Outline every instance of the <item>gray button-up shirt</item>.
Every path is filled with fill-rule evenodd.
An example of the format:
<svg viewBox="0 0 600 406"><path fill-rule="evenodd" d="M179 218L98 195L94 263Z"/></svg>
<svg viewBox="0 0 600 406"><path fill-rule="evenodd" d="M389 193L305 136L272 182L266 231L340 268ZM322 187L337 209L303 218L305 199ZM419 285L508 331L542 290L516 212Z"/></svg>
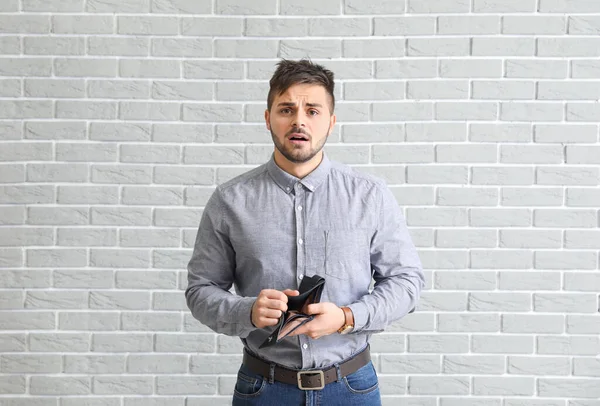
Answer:
<svg viewBox="0 0 600 406"><path fill-rule="evenodd" d="M415 307L425 282L421 264L406 227L404 218L393 196L383 181L329 160L325 155L320 165L305 178L299 179L281 170L271 157L271 161L217 187L206 206L200 224L193 254L188 266L187 303L194 317L218 333L239 336L249 351L271 361L293 368L311 368L327 366L346 359L365 347L371 334L382 331L388 324L404 316ZM251 324L251 308L261 289L297 289L303 277L318 274L326 279L321 301L352 308L355 320L353 333L342 335L336 333L314 340L304 335L286 338L274 346L259 350L259 345L273 332L273 327L258 329ZM236 294L229 292L233 284ZM376 281L370 290L372 278Z"/></svg>

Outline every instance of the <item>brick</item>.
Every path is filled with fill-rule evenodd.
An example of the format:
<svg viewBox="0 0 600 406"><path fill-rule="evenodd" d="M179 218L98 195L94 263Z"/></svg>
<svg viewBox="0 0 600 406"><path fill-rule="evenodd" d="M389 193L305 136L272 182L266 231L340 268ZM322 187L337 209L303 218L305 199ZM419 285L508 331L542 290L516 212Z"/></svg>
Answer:
<svg viewBox="0 0 600 406"><path fill-rule="evenodd" d="M91 331L114 331L119 330L119 314L115 312L109 313L104 313L96 312L92 313L80 312L61 312L59 315L59 328L62 330L73 330L78 331L82 330Z"/></svg>
<svg viewBox="0 0 600 406"><path fill-rule="evenodd" d="M571 397L596 399L600 397L600 388L597 384L597 379L563 378L541 378L538 382L538 392L540 396L547 397Z"/></svg>
<svg viewBox="0 0 600 406"><path fill-rule="evenodd" d="M493 272L485 271L481 272L473 271L466 271L462 270L458 272L445 272L436 274L435 285L435 289L462 290L494 290L496 287L496 277Z"/></svg>
<svg viewBox="0 0 600 406"><path fill-rule="evenodd" d="M528 163L537 164L561 164L563 161L563 147L556 145L502 145L500 151L500 162L515 164L524 164Z"/></svg>
<svg viewBox="0 0 600 406"><path fill-rule="evenodd" d="M151 296L150 292L138 291L126 291L121 290L117 291L91 291L90 294L89 303L90 309L119 310L146 310L150 309ZM105 313L108 314L116 314L118 317L118 313Z"/></svg>
<svg viewBox="0 0 600 406"><path fill-rule="evenodd" d="M119 70L120 76L124 77L147 78L180 78L180 62L176 60L168 60L162 59L158 60L142 59L120 59Z"/></svg>
<svg viewBox="0 0 600 406"><path fill-rule="evenodd" d="M53 309L86 308L88 300L87 293L85 292L72 292L56 290L44 292L42 291L30 291L26 293L25 302L25 308Z"/></svg>
<svg viewBox="0 0 600 406"><path fill-rule="evenodd" d="M84 38L70 37L24 37L24 53L31 55L83 55L85 52L85 45Z"/></svg>
<svg viewBox="0 0 600 406"><path fill-rule="evenodd" d="M86 395L91 393L91 383L89 377L76 377L54 376L32 376L29 383L30 393L33 395L48 395L52 396L67 395Z"/></svg>
<svg viewBox="0 0 600 406"><path fill-rule="evenodd" d="M116 204L118 200L118 186L58 186L58 203L63 204Z"/></svg>
<svg viewBox="0 0 600 406"><path fill-rule="evenodd" d="M330 18L308 19L308 36L315 36L323 37L332 36L342 36L346 37L359 36L367 36L371 34L370 19L365 17L351 17L349 18ZM291 36L289 32L284 35Z"/></svg>
<svg viewBox="0 0 600 406"><path fill-rule="evenodd" d="M211 168L184 166L158 166L154 168L154 182L160 184L168 184L179 185L183 184L204 185L212 185L214 182L215 170Z"/></svg>
<svg viewBox="0 0 600 406"><path fill-rule="evenodd" d="M600 249L600 230L565 230L565 248L574 249Z"/></svg>
<svg viewBox="0 0 600 406"><path fill-rule="evenodd" d="M585 59L581 60L575 60L571 61L571 78L582 78L591 79L596 78L600 69L600 65L596 59Z"/></svg>
<svg viewBox="0 0 600 406"><path fill-rule="evenodd" d="M90 12L105 13L147 13L149 10L149 0L126 0L122 1L118 0L88 0L86 4L86 11Z"/></svg>
<svg viewBox="0 0 600 406"><path fill-rule="evenodd" d="M97 270L93 271L81 270L55 270L52 275L53 277L53 286L56 288L70 289L87 288L107 288L105 289L112 288L114 276L112 271L108 270Z"/></svg>
<svg viewBox="0 0 600 406"><path fill-rule="evenodd" d="M127 334L117 333L98 333L93 335L92 344L92 352L98 352L150 352L152 351L153 343L152 334L146 333L136 333L128 332Z"/></svg>
<svg viewBox="0 0 600 406"><path fill-rule="evenodd" d="M149 253L147 250L119 249L106 249L92 248L90 251L90 267L113 268L149 268ZM118 273L117 275L117 284L118 282Z"/></svg>
<svg viewBox="0 0 600 406"><path fill-rule="evenodd" d="M23 254L22 249L18 248L0 248L0 267L23 267Z"/></svg>
<svg viewBox="0 0 600 406"><path fill-rule="evenodd" d="M531 12L537 11L536 6L536 0L531 0L474 0L473 5L473 12L490 13L508 13Z"/></svg>
<svg viewBox="0 0 600 406"><path fill-rule="evenodd" d="M243 63L239 61L217 61L212 62L202 61L183 61L183 68L184 78L197 79L217 79L221 80L228 79L243 79L244 71Z"/></svg>
<svg viewBox="0 0 600 406"><path fill-rule="evenodd" d="M153 296L152 309L155 310L178 311L185 311L189 310L187 306L185 297L178 290L177 292L156 292Z"/></svg>
<svg viewBox="0 0 600 406"><path fill-rule="evenodd" d="M27 214L27 224L38 225L85 225L89 223L89 210L85 207L29 207Z"/></svg>
<svg viewBox="0 0 600 406"><path fill-rule="evenodd" d="M397 188L395 187L390 187L390 188L399 205L433 205L435 201L433 187L407 186L402 186ZM393 174L384 176L384 178L388 184L399 183L405 183L404 177L400 177L404 172L399 173L395 170ZM377 176L381 176L381 174L376 171L370 173L373 173Z"/></svg>
<svg viewBox="0 0 600 406"><path fill-rule="evenodd" d="M418 58L420 59L403 58L402 60L383 60L375 62L375 77L378 79L396 79L419 78L433 78L437 77L437 62L434 58L428 59Z"/></svg>
<svg viewBox="0 0 600 406"><path fill-rule="evenodd" d="M600 360L591 357L589 358L573 358L573 375L578 376L583 376L596 377L600 376Z"/></svg>
<svg viewBox="0 0 600 406"><path fill-rule="evenodd" d="M343 56L349 58L379 58L394 57L405 54L405 41L400 39L391 38L387 39L368 40L358 39L343 40Z"/></svg>
<svg viewBox="0 0 600 406"><path fill-rule="evenodd" d="M5 97L22 97L21 86L21 80L5 79L0 79L0 96Z"/></svg>
<svg viewBox="0 0 600 406"><path fill-rule="evenodd" d="M420 250L419 253L421 260L425 268L442 269L464 269L467 265L468 257L466 251L461 251L457 250L453 251L446 250L442 251L424 250Z"/></svg>
<svg viewBox="0 0 600 406"><path fill-rule="evenodd" d="M373 121L428 121L433 118L433 103L429 102L413 101L409 101L405 102L377 102L372 104L372 117ZM338 117L341 121L345 121L343 115L338 109Z"/></svg>
<svg viewBox="0 0 600 406"><path fill-rule="evenodd" d="M476 334L472 336L472 351L475 353L504 354L532 354L534 349L534 340L533 336L517 335L480 335Z"/></svg>
<svg viewBox="0 0 600 406"><path fill-rule="evenodd" d="M566 164L600 164L600 148L593 146L576 146L570 145L566 147Z"/></svg>
<svg viewBox="0 0 600 406"><path fill-rule="evenodd" d="M134 354L127 357L127 373L148 374L167 374L186 373L188 361L187 355L176 355L172 354L166 355L146 355Z"/></svg>
<svg viewBox="0 0 600 406"><path fill-rule="evenodd" d="M531 269L533 262L533 253L528 250L497 250L493 251L487 250L471 250L471 268L476 269Z"/></svg>
<svg viewBox="0 0 600 406"><path fill-rule="evenodd" d="M460 166L443 166L439 165L433 166L425 166L409 165L407 168L407 183L434 184L466 184L468 181L468 171L466 167Z"/></svg>
<svg viewBox="0 0 600 406"><path fill-rule="evenodd" d="M54 74L57 76L80 77L117 77L117 61L113 60L96 58L77 58L75 57L65 58L58 57L54 59ZM87 21L83 21L84 26L89 27Z"/></svg>
<svg viewBox="0 0 600 406"><path fill-rule="evenodd" d="M408 351L411 353L418 353L422 352L431 353L466 353L468 350L468 337L465 335L433 335L415 334L408 336Z"/></svg>
<svg viewBox="0 0 600 406"><path fill-rule="evenodd" d="M13 206L4 206L0 212L0 225L14 225L25 224L25 207Z"/></svg>
<svg viewBox="0 0 600 406"><path fill-rule="evenodd" d="M185 209L164 209L156 208L155 213L154 226L175 227L185 227L191 224L196 224L201 217L203 210L183 208ZM179 246L179 238L177 238L178 242L176 244L174 240L172 246Z"/></svg>
<svg viewBox="0 0 600 406"><path fill-rule="evenodd" d="M180 119L181 105L174 103L144 102L139 102L121 102L120 107L119 118L127 120L141 120L164 121L175 121Z"/></svg>
<svg viewBox="0 0 600 406"><path fill-rule="evenodd" d="M466 225L467 221L467 213L465 209L457 208L408 208L406 212L406 218L408 226L459 226Z"/></svg>
<svg viewBox="0 0 600 406"><path fill-rule="evenodd" d="M25 164L0 164L0 183L21 183L25 182Z"/></svg>
<svg viewBox="0 0 600 406"><path fill-rule="evenodd" d="M407 88L407 99L467 99L469 92L469 85L467 81L461 81L457 80L447 81L433 80L431 81L423 80L417 81L409 81Z"/></svg>
<svg viewBox="0 0 600 406"><path fill-rule="evenodd" d="M577 355L585 355L592 356L597 355L600 348L600 339L597 337L580 337L576 336L572 337L554 336L537 336L538 349L539 354L559 355L566 355L570 356Z"/></svg>
<svg viewBox="0 0 600 406"><path fill-rule="evenodd" d="M572 209L568 210L560 209L538 209L534 211L534 226L543 227L559 227L563 228L580 227L596 227L598 223L598 215L596 210L580 209Z"/></svg>
<svg viewBox="0 0 600 406"><path fill-rule="evenodd" d="M499 312L527 312L531 310L531 295L523 293L496 293L474 292L469 294L468 309L470 311Z"/></svg>
<svg viewBox="0 0 600 406"><path fill-rule="evenodd" d="M192 253L191 250L155 250L153 253L153 267L160 269L181 269L186 268Z"/></svg>
<svg viewBox="0 0 600 406"><path fill-rule="evenodd" d="M18 100L8 100L4 101L0 101L0 119L23 119L34 118L38 119L45 118L52 118L52 108L50 104L52 102L45 100L36 101L30 100L26 100L22 101Z"/></svg>
<svg viewBox="0 0 600 406"><path fill-rule="evenodd" d="M372 162L376 164L385 163L430 163L434 161L434 153L433 146L429 145L374 145L372 148Z"/></svg>
<svg viewBox="0 0 600 406"><path fill-rule="evenodd" d="M534 395L534 385L535 381L533 377L475 377L473 380L473 392L475 395L492 396L530 396Z"/></svg>
<svg viewBox="0 0 600 406"><path fill-rule="evenodd" d="M541 60L521 59L506 59L506 65L505 76L508 78L551 79L555 78L557 79L566 78L567 76L568 65L567 61L561 60L553 60L545 59Z"/></svg>
<svg viewBox="0 0 600 406"><path fill-rule="evenodd" d="M152 89L151 94L153 99L162 100L212 100L214 96L213 93L213 84L201 82L200 83L169 81L155 81L152 85Z"/></svg>
<svg viewBox="0 0 600 406"><path fill-rule="evenodd" d="M563 167L559 168L549 167L537 167L537 184L544 185L591 186L599 185L600 180L600 174L597 167Z"/></svg>
<svg viewBox="0 0 600 406"><path fill-rule="evenodd" d="M131 226L137 226L150 225L152 220L152 215L151 208L141 207L119 207L91 207L91 224L96 225L108 225Z"/></svg>
<svg viewBox="0 0 600 406"><path fill-rule="evenodd" d="M500 230L500 248L556 248L560 249L562 245L562 234L560 231L546 230Z"/></svg>
<svg viewBox="0 0 600 406"><path fill-rule="evenodd" d="M519 167L516 166L512 167L472 167L472 174L471 183L475 185L479 184L488 185L529 185L533 184L534 177L533 168L525 167Z"/></svg>
<svg viewBox="0 0 600 406"><path fill-rule="evenodd" d="M597 103L567 103L567 121L597 121L597 118L600 117L600 110L598 107Z"/></svg>
<svg viewBox="0 0 600 406"><path fill-rule="evenodd" d="M399 16L389 17L376 17L373 19L374 29L374 35L393 36L431 35L435 34L436 19L434 17L416 16ZM373 13L372 7L368 7L371 9L368 13ZM392 2L396 5L401 4L398 2Z"/></svg>
<svg viewBox="0 0 600 406"><path fill-rule="evenodd" d="M334 2L329 2L325 3L314 0L311 0L300 3L289 0L281 0L279 13L283 15L337 15L341 14L341 4Z"/></svg>
<svg viewBox="0 0 600 406"><path fill-rule="evenodd" d="M449 356L444 356L443 363L443 372L449 374L492 374L501 375L504 371L504 357L498 356L487 356L477 355L461 356L451 355Z"/></svg>
<svg viewBox="0 0 600 406"><path fill-rule="evenodd" d="M177 18L173 17L141 16L116 16L117 26L117 33L127 35L177 35L179 22Z"/></svg>
<svg viewBox="0 0 600 406"><path fill-rule="evenodd" d="M444 56L466 56L470 54L470 43L468 38L441 38L409 38L407 41L407 45L406 52L408 56L433 56L437 57Z"/></svg>
<svg viewBox="0 0 600 406"><path fill-rule="evenodd" d="M403 125L399 124L347 124L342 127L342 138L344 142L356 143L373 142L395 142L404 141L405 130ZM261 138L265 137L263 127L260 127L260 132L258 132L259 128L256 128L258 140L259 133ZM219 129L217 127L217 133L219 133Z"/></svg>
<svg viewBox="0 0 600 406"><path fill-rule="evenodd" d="M114 19L112 16L77 15L52 15L52 33L61 34L112 34L115 28Z"/></svg>
<svg viewBox="0 0 600 406"><path fill-rule="evenodd" d="M161 376L157 377L156 386L156 392L160 395L202 395L200 394L212 395L216 393L217 389L217 382L216 377L208 376L197 376L191 377L174 375L176 376Z"/></svg>
<svg viewBox="0 0 600 406"><path fill-rule="evenodd" d="M140 282L140 276L139 271L119 271L116 275L116 288L141 289L175 289L177 285L176 273L171 272L162 271L156 272L151 272L144 276L144 280Z"/></svg>
<svg viewBox="0 0 600 406"><path fill-rule="evenodd" d="M16 15L6 15L0 16L0 33L11 33L34 34L50 34L50 15L22 14L18 14Z"/></svg>
<svg viewBox="0 0 600 406"><path fill-rule="evenodd" d="M507 187L502 189L501 201L501 205L506 206L562 206L564 195L563 188L529 188Z"/></svg>
<svg viewBox="0 0 600 406"><path fill-rule="evenodd" d="M593 1L587 0L540 0L539 11L546 13L587 13L600 12L600 5Z"/></svg>
<svg viewBox="0 0 600 406"><path fill-rule="evenodd" d="M472 59L461 60L445 59L440 60L440 77L447 78L499 78L502 74L502 63L500 60L480 59L474 58Z"/></svg>
<svg viewBox="0 0 600 406"><path fill-rule="evenodd" d="M440 363L440 356L436 355L395 355L383 354L380 356L381 370L382 373L421 374L435 374L441 372Z"/></svg>
<svg viewBox="0 0 600 406"><path fill-rule="evenodd" d="M228 82L222 81L216 84L216 100L231 101L253 101L262 99L268 92L268 87L266 83L256 82L247 83L237 82Z"/></svg>
<svg viewBox="0 0 600 406"><path fill-rule="evenodd" d="M86 333L31 333L29 337L29 347L30 351L43 352L87 352L89 348L90 335Z"/></svg>
<svg viewBox="0 0 600 406"><path fill-rule="evenodd" d="M191 104L187 103L183 103L183 121L210 122L240 122L242 115L242 105L238 104L220 104L198 103Z"/></svg>
<svg viewBox="0 0 600 406"><path fill-rule="evenodd" d="M214 43L215 51L214 53L216 57L221 58L273 58L278 56L278 41L274 40L258 39L216 39ZM282 41L282 49L281 54L283 57L284 45L288 41Z"/></svg>
<svg viewBox="0 0 600 406"><path fill-rule="evenodd" d="M21 122L13 122L5 121L0 123L0 140L18 140L23 138L22 126Z"/></svg>
<svg viewBox="0 0 600 406"><path fill-rule="evenodd" d="M535 253L535 260L534 264L536 269L563 270L592 270L597 268L597 256L594 252L578 251L566 251L550 252L540 251Z"/></svg>
<svg viewBox="0 0 600 406"><path fill-rule="evenodd" d="M467 129L466 125L462 123L449 122L441 123L406 123L406 141L411 142L448 142L465 141L466 137Z"/></svg>
<svg viewBox="0 0 600 406"><path fill-rule="evenodd" d="M534 302L534 311L553 313L594 313L598 311L597 296L592 294L551 294L553 293L543 294L533 294Z"/></svg>
<svg viewBox="0 0 600 406"><path fill-rule="evenodd" d="M83 164L46 163L48 164L27 164L27 181L32 182L85 182L89 181L88 166Z"/></svg>
<svg viewBox="0 0 600 406"><path fill-rule="evenodd" d="M124 397L124 405L127 406L184 406L184 402L187 402L189 406L193 406L193 401L205 402L208 400L196 397L185 398L183 397L162 397L158 398L140 397ZM215 398L210 399L211 404L215 402Z"/></svg>
<svg viewBox="0 0 600 406"><path fill-rule="evenodd" d="M375 351L379 353L383 353L404 352L406 347L406 338L404 334L392 333L385 333L377 335L377 338L373 337L371 344Z"/></svg>
<svg viewBox="0 0 600 406"><path fill-rule="evenodd" d="M0 291L3 294L0 297L0 309L5 310L10 310L12 309L17 310L22 310L24 307L24 292L18 291L12 291Z"/></svg>
<svg viewBox="0 0 600 406"><path fill-rule="evenodd" d="M41 249L33 248L29 248L26 253L27 257L27 266L34 267L79 267L87 265L87 257L85 249L55 248Z"/></svg>
<svg viewBox="0 0 600 406"><path fill-rule="evenodd" d="M474 35L499 34L501 29L501 22L500 17L496 16L440 16L437 20L437 34L464 35Z"/></svg>
<svg viewBox="0 0 600 406"><path fill-rule="evenodd" d="M502 332L508 333L529 334L556 333L562 333L564 329L564 319L562 315L506 315L502 315Z"/></svg>
<svg viewBox="0 0 600 406"><path fill-rule="evenodd" d="M342 56L342 41L337 39L318 39L296 40L290 39L288 40L282 40L279 44L279 52L274 52L283 58L303 58L309 56L316 58L337 58ZM275 57L270 52L266 57Z"/></svg>
<svg viewBox="0 0 600 406"><path fill-rule="evenodd" d="M440 292L424 291L420 299L418 306L418 310L423 312L444 311L467 311L467 293L459 292Z"/></svg>
<svg viewBox="0 0 600 406"><path fill-rule="evenodd" d="M595 82L586 81L568 82L562 82L544 81L537 84L537 99L542 100L597 100L597 95L600 90L600 86Z"/></svg>
<svg viewBox="0 0 600 406"><path fill-rule="evenodd" d="M167 57L210 57L212 54L212 44L210 40L198 38L153 38L151 45L151 54L155 56Z"/></svg>
<svg viewBox="0 0 600 406"><path fill-rule="evenodd" d="M24 137L27 139L38 140L59 140L63 141L70 140L84 140L86 137L86 126L85 122L64 122L56 121L52 122L42 121L36 121L32 122L26 122L24 127L25 131ZM59 149L65 145L63 142L56 144L57 154ZM32 146L36 146L39 148L44 147L48 144L32 144ZM83 144L76 144L80 146ZM38 158L34 160L39 160L39 156Z"/></svg>
<svg viewBox="0 0 600 406"><path fill-rule="evenodd" d="M470 1L466 0L458 0L454 1L450 0L431 0L426 2L422 2L418 0L408 0L408 5L407 9L409 13L453 13L470 12Z"/></svg>
<svg viewBox="0 0 600 406"><path fill-rule="evenodd" d="M373 82L346 82L344 88L344 100L366 100L396 100L404 98L404 83L391 81L377 81Z"/></svg>
<svg viewBox="0 0 600 406"><path fill-rule="evenodd" d="M580 124L571 124L567 125L555 124L549 125L535 125L535 142L552 143L578 143L595 142L598 137L598 127L594 125Z"/></svg>
<svg viewBox="0 0 600 406"><path fill-rule="evenodd" d="M178 247L180 236L178 230L166 229L155 229L149 230L145 228L138 229L125 229L120 231L119 245L126 247Z"/></svg>
<svg viewBox="0 0 600 406"><path fill-rule="evenodd" d="M144 56L148 55L150 43L149 38L145 37L113 37L93 36L89 38L88 47L88 53L91 55L114 56Z"/></svg>
<svg viewBox="0 0 600 406"><path fill-rule="evenodd" d="M496 231L492 230L473 230L451 229L445 229L436 231L436 246L444 248L491 248L497 246L497 240Z"/></svg>
<svg viewBox="0 0 600 406"><path fill-rule="evenodd" d="M559 290L561 285L561 278L559 272L537 272L529 271L527 272L501 272L499 276L499 287L503 290L514 290L518 291L523 290Z"/></svg>
<svg viewBox="0 0 600 406"><path fill-rule="evenodd" d="M202 147L189 146L184 147L183 160L185 164L239 164L243 163L244 157L244 150L240 147L218 146L212 147L200 146Z"/></svg>
<svg viewBox="0 0 600 406"><path fill-rule="evenodd" d="M564 117L564 106L559 103L520 102L503 102L500 106L500 119L506 121L561 121Z"/></svg>
<svg viewBox="0 0 600 406"><path fill-rule="evenodd" d="M184 204L187 206L205 206L216 188L212 187L189 187L185 189L184 194ZM192 244L193 247L193 241ZM184 245L185 248L185 242Z"/></svg>
<svg viewBox="0 0 600 406"><path fill-rule="evenodd" d="M59 228L57 234L57 245L66 246L108 246L116 244L116 230L112 229L98 228Z"/></svg>
<svg viewBox="0 0 600 406"><path fill-rule="evenodd" d="M441 144L436 146L436 161L443 163L463 163L467 162L480 163L493 163L497 161L497 147L494 145L461 145Z"/></svg>
<svg viewBox="0 0 600 406"><path fill-rule="evenodd" d="M198 143L208 143L212 141L213 137L213 130L212 125L208 124L161 124L157 123L152 125L152 141L157 142Z"/></svg>
<svg viewBox="0 0 600 406"><path fill-rule="evenodd" d="M89 119L110 120L116 118L117 111L117 107L116 103L112 102L86 101L64 101L58 100L56 103L56 118L77 119Z"/></svg>
<svg viewBox="0 0 600 406"><path fill-rule="evenodd" d="M500 329L500 315L483 315L477 314L473 315L469 314L440 314L438 317L438 332L498 332Z"/></svg>
<svg viewBox="0 0 600 406"><path fill-rule="evenodd" d="M159 332L155 334L156 338L155 349L156 352L178 353L211 353L215 351L215 346L216 342L214 334L166 333ZM224 374L233 369L235 370L230 373L236 373L239 367L239 362L235 365L227 365L222 360L234 358L241 360L240 355L205 354L199 355L192 355L190 359L190 373L194 374L203 373L211 374L218 373L221 368ZM214 364L214 369L209 367Z"/></svg>
<svg viewBox="0 0 600 406"><path fill-rule="evenodd" d="M17 59L13 58L0 58L0 73L6 76L21 76L25 77L30 76L50 76L52 69L52 58L48 57L31 57L22 57Z"/></svg>
<svg viewBox="0 0 600 406"><path fill-rule="evenodd" d="M97 394L116 395L114 394L148 395L153 394L153 378L149 376L134 376L128 375L115 377L111 376L95 376L93 379L93 393Z"/></svg>
<svg viewBox="0 0 600 406"><path fill-rule="evenodd" d="M90 139L101 141L149 141L151 136L151 130L149 125L141 123L91 123L90 128Z"/></svg>
<svg viewBox="0 0 600 406"><path fill-rule="evenodd" d="M0 7L0 11L3 12L18 12L19 10L19 1L17 0L6 0Z"/></svg>
<svg viewBox="0 0 600 406"><path fill-rule="evenodd" d="M52 147L51 143L45 142L8 142L2 144L2 149L0 152L0 161L9 161L13 162L18 161L48 161L52 159Z"/></svg>
<svg viewBox="0 0 600 406"><path fill-rule="evenodd" d="M62 363L61 356L57 355L20 354L16 355L5 354L0 357L0 363L2 363L2 373L17 373L21 374L30 373L62 373Z"/></svg>
<svg viewBox="0 0 600 406"><path fill-rule="evenodd" d="M509 374L528 375L570 375L570 363L568 358L564 357L536 357L514 356L509 356L507 364Z"/></svg>
<svg viewBox="0 0 600 406"><path fill-rule="evenodd" d="M511 81L507 80L495 81L480 81L472 81L472 98L475 99L510 100L530 100L535 98L535 83L528 81Z"/></svg>
<svg viewBox="0 0 600 406"><path fill-rule="evenodd" d="M212 2L209 0L204 0L191 2L186 0L151 0L150 4L152 13L156 13L167 14L171 13L178 14L211 14L212 10Z"/></svg>
<svg viewBox="0 0 600 406"><path fill-rule="evenodd" d="M93 165L91 168L91 178L93 183L106 183L129 184L151 183L152 175L152 169L150 166L132 165Z"/></svg>
<svg viewBox="0 0 600 406"><path fill-rule="evenodd" d="M446 377L428 376L424 377L416 376L409 376L408 390L409 394L422 395L467 395L470 391L470 386L469 379L465 377Z"/></svg>
<svg viewBox="0 0 600 406"><path fill-rule="evenodd" d="M120 146L120 158L121 162L132 163L153 163L158 164L179 163L180 159L180 147L176 145L154 145L132 144L129 144Z"/></svg>
<svg viewBox="0 0 600 406"><path fill-rule="evenodd" d="M460 101L443 101L435 103L435 116L436 120L458 121L473 120L482 120L493 121L497 120L499 108L497 102L478 101L474 102Z"/></svg>
<svg viewBox="0 0 600 406"><path fill-rule="evenodd" d="M93 98L131 99L148 99L150 95L150 84L146 81L118 80L89 80L87 85L88 97Z"/></svg>
<svg viewBox="0 0 600 406"><path fill-rule="evenodd" d="M559 57L563 58L574 57L595 57L600 56L600 42L598 38L584 38L558 37L554 38L550 37L545 38L543 37L537 39L537 50L536 55L540 57Z"/></svg>
<svg viewBox="0 0 600 406"><path fill-rule="evenodd" d="M64 357L64 372L74 374L119 374L125 372L125 363L126 359L125 355L82 355L66 354Z"/></svg>

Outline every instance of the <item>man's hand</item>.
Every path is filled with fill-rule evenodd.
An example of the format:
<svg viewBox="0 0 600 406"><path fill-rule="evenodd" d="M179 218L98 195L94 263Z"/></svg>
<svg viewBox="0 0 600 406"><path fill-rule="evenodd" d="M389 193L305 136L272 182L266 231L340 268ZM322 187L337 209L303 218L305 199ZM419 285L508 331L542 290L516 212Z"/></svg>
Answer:
<svg viewBox="0 0 600 406"><path fill-rule="evenodd" d="M313 320L300 327L289 335L292 336L304 334L313 339L317 339L324 336L337 332L345 323L345 315L343 310L335 304L326 302L307 305L307 314L316 316Z"/></svg>
<svg viewBox="0 0 600 406"><path fill-rule="evenodd" d="M287 311L288 296L298 296L300 291L288 289L281 291L270 289L263 289L252 306L251 317L253 325L258 328L276 325L283 312Z"/></svg>

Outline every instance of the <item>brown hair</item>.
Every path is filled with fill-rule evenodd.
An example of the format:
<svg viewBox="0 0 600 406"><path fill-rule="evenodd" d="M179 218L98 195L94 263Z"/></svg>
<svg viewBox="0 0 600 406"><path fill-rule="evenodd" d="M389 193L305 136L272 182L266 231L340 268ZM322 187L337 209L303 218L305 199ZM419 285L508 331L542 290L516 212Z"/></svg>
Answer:
<svg viewBox="0 0 600 406"><path fill-rule="evenodd" d="M331 98L330 108L331 115L333 113L335 105L334 88L334 73L320 65L312 63L309 59L302 59L298 61L294 61L283 59L277 64L277 68L270 80L270 89L268 94L267 103L268 110L270 111L275 97L281 95L290 87L297 84L314 84L323 86Z"/></svg>

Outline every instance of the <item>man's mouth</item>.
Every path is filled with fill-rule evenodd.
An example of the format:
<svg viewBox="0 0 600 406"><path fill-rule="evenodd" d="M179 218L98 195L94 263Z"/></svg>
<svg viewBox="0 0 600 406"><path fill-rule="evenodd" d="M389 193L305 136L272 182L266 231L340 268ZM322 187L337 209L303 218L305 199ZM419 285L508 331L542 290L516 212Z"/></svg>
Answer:
<svg viewBox="0 0 600 406"><path fill-rule="evenodd" d="M299 142L304 141L308 141L308 136L305 135L301 133L293 133L288 137L290 141L294 141Z"/></svg>

